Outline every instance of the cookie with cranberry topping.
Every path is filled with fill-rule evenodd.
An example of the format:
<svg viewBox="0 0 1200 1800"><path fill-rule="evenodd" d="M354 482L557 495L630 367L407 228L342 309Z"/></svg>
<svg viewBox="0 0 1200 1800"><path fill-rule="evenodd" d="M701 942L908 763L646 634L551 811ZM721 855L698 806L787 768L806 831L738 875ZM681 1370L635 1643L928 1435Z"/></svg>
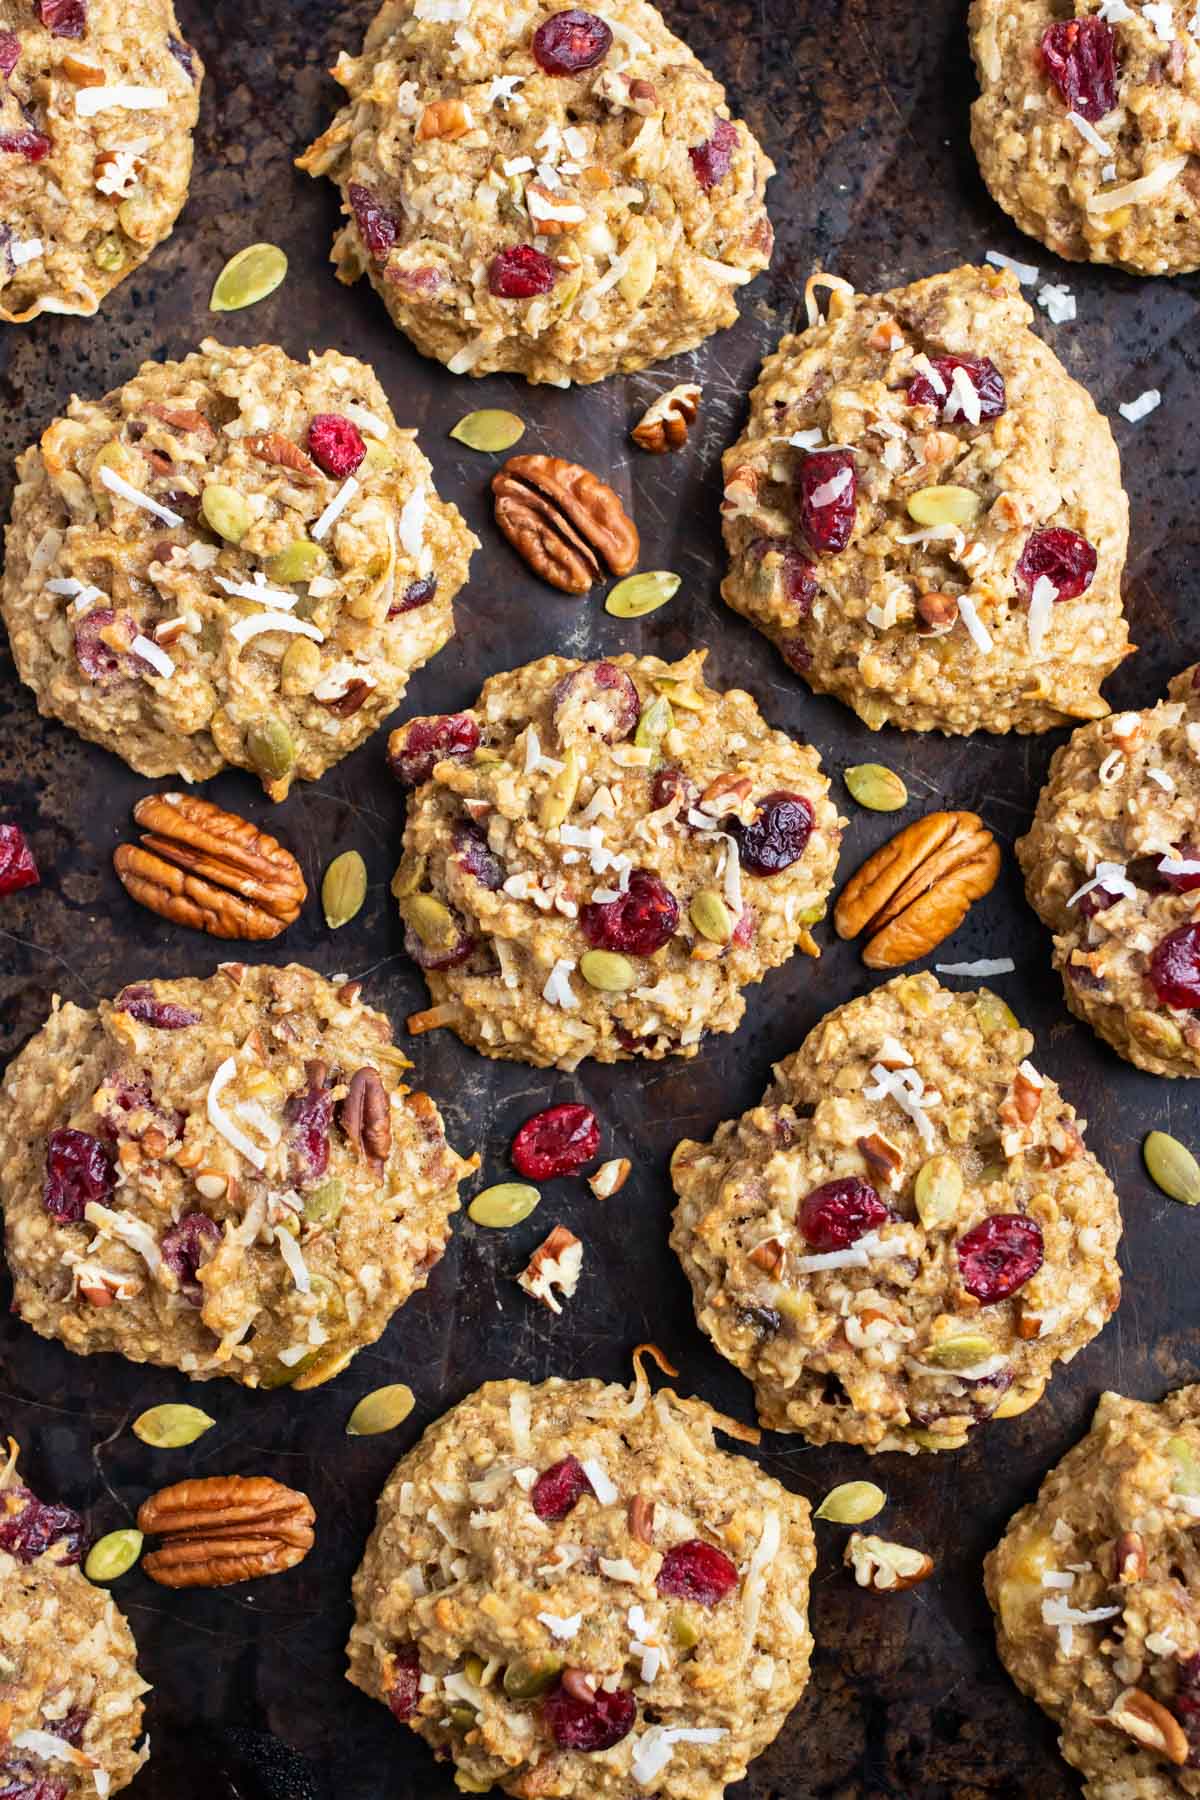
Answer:
<svg viewBox="0 0 1200 1800"><path fill-rule="evenodd" d="M1145 275L1178 274L1200 267L1200 193L1192 150L1200 139L1200 31L1194 6L1179 4L1094 6L1092 0L1060 5L1054 0L973 0L968 18L971 46L981 91L972 108L971 137L982 175L994 198L1022 229L1064 258L1117 265Z"/></svg>
<svg viewBox="0 0 1200 1800"><path fill-rule="evenodd" d="M1200 1386L1179 1388L1156 1405L1102 1392L1090 1432L1047 1475L1035 1500L1018 1512L985 1564L986 1589L995 1617L999 1654L1013 1679L1056 1723L1062 1755L1082 1774L1086 1800L1173 1800L1200 1794L1200 1626L1192 1595L1200 1578L1195 1528L1200 1513Z"/></svg>
<svg viewBox="0 0 1200 1800"><path fill-rule="evenodd" d="M758 1107L719 1128L711 1143L681 1142L671 1164L678 1201L671 1240L691 1283L698 1321L721 1352L753 1381L762 1424L818 1442L843 1441L874 1451L955 1449L982 1421L1022 1413L1038 1401L1056 1362L1071 1357L1101 1329L1119 1301L1118 1196L1082 1140L1083 1121L1031 1061L1033 1038L990 991L950 992L926 973L898 978L829 1014L785 1062Z"/></svg>
<svg viewBox="0 0 1200 1800"><path fill-rule="evenodd" d="M1198 663L1172 679L1166 700L1143 712L1119 714L1080 729L1055 753L1029 832L1015 845L1030 902L1053 935L1053 960L1069 1007L1127 1060L1150 1072L1168 1076L1200 1076L1200 669Z"/></svg>
<svg viewBox="0 0 1200 1800"><path fill-rule="evenodd" d="M624 1800L635 1791L672 1800L717 1799L777 1735L808 1680L811 1640L807 1619L808 1586L815 1559L808 1504L746 1460L716 1448L713 1429L748 1435L701 1402L650 1389L641 1369L632 1388L593 1381L489 1382L434 1425L395 1467L380 1499L377 1523L354 1582L356 1621L348 1645L350 1679L455 1764L461 1785L523 1796L574 1796L576 1800Z"/></svg>
<svg viewBox="0 0 1200 1800"><path fill-rule="evenodd" d="M736 292L768 265L773 239L763 193L774 168L744 123L730 118L723 89L646 0L596 0L587 8L562 8L553 0L515 7L503 0L385 0L357 57L342 52L333 71L347 98L332 125L300 160L299 167L337 182L346 219L332 249L340 280L351 284L366 273L396 324L421 352L474 377L501 370L559 386L596 381L690 349L737 318Z"/></svg>
<svg viewBox="0 0 1200 1800"><path fill-rule="evenodd" d="M183 40L172 0L17 0L0 11L0 322L23 323L42 313L94 315L107 293L130 274L169 236L187 196L204 66L195 50Z"/></svg>
<svg viewBox="0 0 1200 1800"><path fill-rule="evenodd" d="M403 856L393 882L409 952L426 973L434 1005L409 1022L413 1030L445 1025L486 1055L572 1070L588 1055L602 1061L695 1053L705 1031L734 1031L746 1010L742 991L797 950L819 954L810 927L824 914L843 828L815 751L768 727L749 693L713 690L702 680L703 652L673 663L627 655L590 664L552 656L489 679L470 712L410 720L390 737L391 768L410 787Z"/></svg>
<svg viewBox="0 0 1200 1800"><path fill-rule="evenodd" d="M813 277L808 293L812 325L769 357L753 395L748 430L724 458L723 529L731 561L722 597L774 641L786 660L816 691L834 693L873 728L890 723L910 730L1036 732L1107 712L1099 685L1129 651L1119 589L1129 522L1117 451L1106 419L1029 326L1033 316L1010 272L965 267L877 296L860 295L831 278ZM832 285L828 319L819 319L815 289Z"/></svg>
<svg viewBox="0 0 1200 1800"><path fill-rule="evenodd" d="M182 1370L197 1380L225 1376L249 1386L315 1386L340 1372L361 1347L378 1339L397 1307L424 1284L446 1245L459 1182L474 1166L449 1149L434 1102L403 1084L407 1061L392 1044L390 1023L358 998L358 983L336 987L304 967L226 964L210 978L136 982L93 1010L62 1004L8 1067L0 1094L0 1197L16 1312L31 1328L81 1354L105 1351Z"/></svg>
<svg viewBox="0 0 1200 1800"><path fill-rule="evenodd" d="M272 799L283 799L294 779L314 779L360 744L402 698L410 676L454 634L452 603L477 543L456 509L440 500L413 431L400 429L373 370L332 350L297 364L276 347L230 348L210 340L180 363L147 363L129 383L99 402L75 400L20 459L0 602L20 676L34 690L40 710L117 753L141 774L203 781L230 764L254 771Z"/></svg>
<svg viewBox="0 0 1200 1800"><path fill-rule="evenodd" d="M0 1444L0 1664L4 1697L0 1707L0 1794L18 1800L103 1800L127 1786L148 1759L149 1741L139 1742L147 1683L138 1675L136 1646L126 1619L106 1590L92 1585L78 1567L85 1548L85 1521L68 1506L42 1503L17 1472L18 1445L9 1438L6 1452Z"/></svg>

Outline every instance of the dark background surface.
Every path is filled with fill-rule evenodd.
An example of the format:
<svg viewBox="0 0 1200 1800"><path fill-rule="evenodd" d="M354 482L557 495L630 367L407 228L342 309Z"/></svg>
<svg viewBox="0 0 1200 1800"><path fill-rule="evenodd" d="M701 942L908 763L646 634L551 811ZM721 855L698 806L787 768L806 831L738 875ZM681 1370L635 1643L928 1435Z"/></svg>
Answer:
<svg viewBox="0 0 1200 1800"><path fill-rule="evenodd" d="M885 288L1000 248L1069 283L1079 302L1075 324L1038 327L1113 420L1134 508L1126 593L1138 654L1108 686L1113 705L1146 706L1200 649L1195 502L1196 286L1062 265L1013 230L982 189L967 143L971 82L962 0L665 0L666 17L715 71L781 170L768 195L779 240L772 270L745 292L742 324L672 366L570 393L452 377L407 347L368 288L340 289L326 263L337 194L293 171L290 159L327 123L338 93L324 73L340 46L356 50L375 0L180 0L181 20L208 63L192 196L173 237L91 322L49 317L0 337L0 504L7 511L14 456L77 392L99 394L129 378L143 359L182 355L210 330L226 342L280 341L294 356L332 345L375 364L402 423L418 425L442 494L457 501L484 542L456 608L459 636L411 685L406 712L469 705L487 673L542 655L709 649L708 679L749 688L772 723L811 739L834 775L851 762L880 759L905 773L913 799L904 816L852 813L841 878L904 820L937 803L978 809L1006 846L1025 828L1055 736L947 741L868 733L834 702L814 699L757 634L720 604L719 452L738 432L757 363L794 319L806 275L820 264L867 288ZM96 1535L126 1523L146 1492L189 1473L268 1473L308 1491L318 1512L317 1548L300 1570L250 1587L171 1596L135 1572L118 1585L148 1680L153 1759L132 1790L141 1799L450 1800L452 1776L341 1677L351 1581L387 1470L430 1420L489 1376L628 1376L630 1348L651 1337L681 1366L680 1388L750 1420L750 1390L696 1332L685 1281L667 1247L670 1148L758 1099L771 1068L826 1012L875 980L824 925L820 964L798 956L751 993L745 1025L691 1061L549 1074L485 1061L443 1033L406 1043L460 1150L482 1152L484 1181L504 1178L510 1134L539 1105L583 1097L600 1113L606 1154L629 1154L636 1174L604 1205L579 1181L549 1184L539 1213L511 1233L483 1233L461 1218L431 1283L336 1383L310 1394L262 1394L64 1351L12 1320L0 1275L0 1426L22 1440L27 1475L43 1494L87 1509ZM772 1435L759 1453L771 1472L816 1503L833 1482L870 1475L889 1492L878 1529L931 1551L937 1572L920 1590L887 1599L861 1595L840 1563L844 1530L820 1524L813 1679L789 1726L735 1794L742 1800L1073 1795L1078 1790L1041 1715L1010 1686L995 1656L980 1560L1043 1473L1083 1431L1104 1386L1152 1399L1200 1372L1194 1273L1200 1220L1153 1191L1140 1166L1139 1139L1154 1126L1196 1141L1196 1089L1133 1072L1068 1017L1010 856L999 884L940 959L1011 953L1018 969L995 984L1037 1034L1037 1063L1062 1082L1124 1198L1126 1293L1119 1314L1028 1415L981 1429L958 1455L877 1458ZM154 786L36 712L7 659L0 666L2 812L30 830L44 882L0 911L0 1059L40 1025L54 992L86 1004L142 976L208 973L228 950L134 908L109 866L134 800ZM538 585L497 536L483 503L492 464L447 439L452 423L478 405L510 407L530 422L523 446L586 461L623 493L643 533L643 566L676 569L685 583L668 608L635 623ZM276 946L246 952L359 976L400 1032L425 989L404 955L387 885L398 855L403 800L385 771L383 732L319 783L273 810L242 773L209 784L209 797L267 824L301 856L312 893L332 856L357 846L371 873L367 908L335 938L315 903ZM286 286L253 312L218 318L206 312L210 285L229 254L258 238L282 242L292 261ZM561 1321L524 1297L512 1280L552 1223L563 1220L586 1242L585 1276ZM653 460L630 447L626 433L652 395L687 377L704 382L702 419L683 455ZM151 1452L127 1428L141 1409L168 1399L199 1401L219 1422L191 1451ZM414 1387L418 1412L390 1437L347 1440L343 1423L359 1395L396 1379ZM1138 427L1117 417L1117 403L1159 386L1164 404Z"/></svg>

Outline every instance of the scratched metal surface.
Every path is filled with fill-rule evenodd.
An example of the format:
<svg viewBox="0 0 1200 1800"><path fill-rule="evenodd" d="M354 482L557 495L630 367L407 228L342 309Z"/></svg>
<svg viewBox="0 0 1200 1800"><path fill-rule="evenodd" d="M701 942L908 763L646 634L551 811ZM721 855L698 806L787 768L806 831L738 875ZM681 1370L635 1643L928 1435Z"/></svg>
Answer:
<svg viewBox="0 0 1200 1800"><path fill-rule="evenodd" d="M292 171L290 158L325 121L336 92L324 73L339 45L356 47L374 0L180 0L185 23L209 64L192 197L174 237L92 322L48 318L0 339L0 505L11 493L11 457L78 391L98 394L128 378L143 358L180 355L209 330L227 341L280 340L293 355L331 344L374 362L403 421L419 425L442 491L460 504L485 543L457 609L459 637L411 687L412 712L466 705L487 673L545 653L710 650L709 678L750 688L773 723L811 738L833 771L871 754L904 771L916 801L976 807L1007 844L1023 828L1056 739L946 742L869 735L833 702L813 700L756 634L719 604L718 468L760 358L792 320L805 276L819 260L863 287L894 285L999 247L1035 260L1078 294L1078 323L1042 331L1114 420L1134 509L1127 593L1139 653L1110 686L1114 704L1144 706L1200 648L1193 395L1199 343L1194 282L1156 283L1057 265L1011 231L984 192L966 146L970 81L961 0L667 0L666 14L714 69L781 169L770 193L779 246L738 327L675 367L573 394L456 379L412 353L368 290L342 291L324 265L336 197ZM341 1678L350 1582L386 1471L428 1421L488 1376L626 1375L631 1346L653 1336L683 1369L681 1385L748 1419L748 1391L694 1330L686 1285L666 1247L669 1149L758 1098L772 1065L828 1010L870 983L855 954L825 932L820 964L799 958L752 993L744 1028L690 1062L554 1075L491 1064L437 1034L411 1044L417 1075L441 1103L457 1146L482 1151L487 1178L502 1176L510 1132L536 1105L579 1096L598 1108L608 1149L634 1158L635 1178L604 1207L579 1183L554 1185L536 1218L507 1236L460 1225L429 1286L337 1383L310 1395L254 1394L69 1353L30 1336L5 1310L0 1327L0 1424L24 1442L29 1475L43 1493L86 1508L97 1534L124 1523L146 1491L184 1473L267 1472L308 1490L319 1514L317 1549L300 1570L252 1588L172 1597L135 1573L119 1586L149 1680L154 1759L133 1790L144 1800L242 1799L450 1800L451 1776ZM1028 1416L981 1431L957 1458L877 1458L770 1437L761 1458L786 1484L816 1500L834 1481L870 1473L889 1489L888 1531L930 1549L938 1572L920 1591L880 1602L859 1596L839 1562L841 1535L823 1527L812 1613L818 1645L810 1688L786 1730L737 1791L740 1800L1069 1795L1078 1791L1041 1716L1012 1689L996 1660L980 1580L980 1559L1046 1469L1081 1433L1103 1386L1151 1398L1200 1372L1191 1268L1200 1221L1150 1190L1136 1148L1151 1125L1197 1136L1195 1089L1135 1074L1067 1017L1012 864L953 945L956 957L1011 951L1019 970L999 985L1038 1037L1038 1055L1090 1122L1090 1141L1122 1189L1126 1298L1116 1318ZM146 782L36 713L7 660L0 672L0 774L5 811L31 828L44 885L5 901L0 923L0 1059L26 1041L57 991L82 1003L142 976L209 972L223 950L134 909L111 876L110 855ZM605 474L630 502L644 536L643 566L678 569L685 587L669 609L633 625L538 586L486 522L487 464L447 440L450 424L478 403L512 407L531 422L524 447L575 456ZM211 797L276 829L302 858L311 887L336 851L359 847L371 873L368 907L335 939L310 907L275 953L366 978L368 997L401 1025L425 991L405 957L387 895L402 814L379 735L341 767L273 812L240 774L210 784ZM293 262L286 288L252 313L216 322L204 309L212 278L233 249L261 237L283 242ZM572 1224L588 1246L585 1278L561 1322L526 1301L511 1281L550 1222ZM689 375L704 382L702 426L678 459L638 459L625 434L652 393ZM192 1452L155 1455L125 1429L143 1407L192 1393L220 1422ZM342 1427L354 1397L397 1378L416 1389L417 1415L391 1438L348 1441ZM845 843L844 873L893 826L857 812ZM1164 405L1136 429L1115 417L1116 404L1156 385Z"/></svg>

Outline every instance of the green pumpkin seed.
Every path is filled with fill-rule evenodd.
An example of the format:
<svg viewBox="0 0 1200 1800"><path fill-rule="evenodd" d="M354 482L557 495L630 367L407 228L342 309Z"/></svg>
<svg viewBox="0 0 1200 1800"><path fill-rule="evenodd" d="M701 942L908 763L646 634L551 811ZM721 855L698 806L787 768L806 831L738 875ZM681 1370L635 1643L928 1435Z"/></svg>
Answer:
<svg viewBox="0 0 1200 1800"><path fill-rule="evenodd" d="M952 1223L957 1214L964 1190L964 1180L958 1163L949 1155L938 1155L926 1162L918 1172L914 1185L914 1200L920 1222L928 1229L937 1229Z"/></svg>
<svg viewBox="0 0 1200 1800"><path fill-rule="evenodd" d="M288 258L281 248L267 243L258 243L241 250L223 268L214 286L210 300L210 309L219 312L240 310L266 298L281 285L288 271Z"/></svg>
<svg viewBox="0 0 1200 1800"><path fill-rule="evenodd" d="M171 1449L189 1446L215 1425L215 1420L197 1407L184 1404L169 1403L160 1405L143 1412L133 1423L132 1429L139 1439L155 1448Z"/></svg>
<svg viewBox="0 0 1200 1800"><path fill-rule="evenodd" d="M912 495L907 502L907 509L912 519L921 526L930 527L945 524L964 526L974 522L982 508L982 498L971 489L952 484L937 485L922 489Z"/></svg>
<svg viewBox="0 0 1200 1800"><path fill-rule="evenodd" d="M307 539L298 539L270 558L265 566L269 581L283 585L292 585L310 581L322 573L328 565L328 556L321 546Z"/></svg>
<svg viewBox="0 0 1200 1800"><path fill-rule="evenodd" d="M323 879L321 893L322 905L327 925L331 930L340 929L357 915L365 900L367 885L367 872L365 862L359 852L352 850L340 854L329 866Z"/></svg>
<svg viewBox="0 0 1200 1800"><path fill-rule="evenodd" d="M633 986L637 979L637 974L633 964L622 955L598 950L589 950L579 960L579 972L590 987L603 992L622 992Z"/></svg>
<svg viewBox="0 0 1200 1800"><path fill-rule="evenodd" d="M670 1627L672 1639L677 1648L684 1651L695 1647L699 1640L699 1631L691 1620L682 1612L677 1612L671 1617Z"/></svg>
<svg viewBox="0 0 1200 1800"><path fill-rule="evenodd" d="M427 857L422 853L405 852L395 872L391 885L391 892L398 899L403 899L415 893L419 888L423 879L427 865Z"/></svg>
<svg viewBox="0 0 1200 1800"><path fill-rule="evenodd" d="M847 768L844 773L845 784L852 797L860 805L872 811L888 812L901 809L908 803L908 793L905 783L898 774L881 764L868 763Z"/></svg>
<svg viewBox="0 0 1200 1800"><path fill-rule="evenodd" d="M126 252L121 238L113 233L101 239L92 252L92 260L97 267L106 273L116 273L124 266L126 259Z"/></svg>
<svg viewBox="0 0 1200 1800"><path fill-rule="evenodd" d="M732 938L734 923L722 897L713 889L704 889L696 893L689 907L689 917L696 930L707 940L720 944L727 944Z"/></svg>
<svg viewBox="0 0 1200 1800"><path fill-rule="evenodd" d="M549 829L562 825L566 820L574 804L582 773L579 756L575 748L571 747L566 751L563 761L563 767L552 776L541 802L539 810L539 823L543 829Z"/></svg>
<svg viewBox="0 0 1200 1800"><path fill-rule="evenodd" d="M392 1384L378 1389L362 1398L353 1409L346 1426L347 1435L375 1435L392 1430L404 1421L413 1411L415 1400L412 1390L404 1384Z"/></svg>
<svg viewBox="0 0 1200 1800"><path fill-rule="evenodd" d="M518 1656L505 1669L502 1685L506 1694L512 1699L527 1700L539 1697L553 1685L564 1666L563 1659L550 1651Z"/></svg>
<svg viewBox="0 0 1200 1800"><path fill-rule="evenodd" d="M312 1224L331 1228L336 1224L345 1201L344 1184L340 1178L334 1177L328 1179L305 1195L303 1210L305 1220Z"/></svg>
<svg viewBox="0 0 1200 1800"><path fill-rule="evenodd" d="M919 1447L932 1452L955 1450L964 1447L967 1441L966 1432L955 1435L934 1432L920 1428L909 1428L904 1435Z"/></svg>
<svg viewBox="0 0 1200 1800"><path fill-rule="evenodd" d="M481 1191L469 1205L469 1217L477 1224L494 1229L506 1229L523 1221L535 1210L541 1199L539 1190L531 1185L515 1182L502 1182Z"/></svg>
<svg viewBox="0 0 1200 1800"><path fill-rule="evenodd" d="M272 715L252 724L247 734L247 751L253 767L263 778L273 781L280 780L289 774L295 763L295 747L290 730L282 720Z"/></svg>
<svg viewBox="0 0 1200 1800"><path fill-rule="evenodd" d="M469 1730L473 1728L477 1719L477 1714L474 1708L464 1703L453 1705L449 1710L448 1717L452 1724L462 1730Z"/></svg>
<svg viewBox="0 0 1200 1800"><path fill-rule="evenodd" d="M886 1495L876 1484L861 1480L840 1484L831 1490L815 1513L815 1518L836 1523L857 1525L874 1518L886 1504Z"/></svg>
<svg viewBox="0 0 1200 1800"><path fill-rule="evenodd" d="M674 716L669 700L663 695L658 695L641 714L635 734L634 742L636 746L657 752L664 737L674 726Z"/></svg>
<svg viewBox="0 0 1200 1800"><path fill-rule="evenodd" d="M205 520L214 532L226 541L237 546L244 538L252 523L252 512L247 498L237 489L227 484L214 482L207 485L202 493L201 508Z"/></svg>
<svg viewBox="0 0 1200 1800"><path fill-rule="evenodd" d="M925 1360L951 1371L966 1369L984 1361L994 1353L995 1345L991 1339L980 1334L963 1333L947 1336L929 1345L925 1353Z"/></svg>
<svg viewBox="0 0 1200 1800"><path fill-rule="evenodd" d="M983 990L979 995L974 1008L977 1023L983 1036L988 1039L1001 1030L1010 1030L1019 1028L1019 1021L1010 1007L999 996Z"/></svg>
<svg viewBox="0 0 1200 1800"><path fill-rule="evenodd" d="M667 696L675 705L685 710L702 713L707 710L705 698L688 683L676 677L659 676L652 679L655 689Z"/></svg>
<svg viewBox="0 0 1200 1800"><path fill-rule="evenodd" d="M141 1554L144 1540L142 1532L129 1528L114 1531L97 1540L89 1551L84 1566L84 1574L91 1582L104 1583L114 1581L129 1571L137 1562Z"/></svg>
<svg viewBox="0 0 1200 1800"><path fill-rule="evenodd" d="M483 1679L486 1667L484 1659L476 1654L471 1654L465 1659L464 1670L469 1681L476 1687L483 1685Z"/></svg>
<svg viewBox="0 0 1200 1800"><path fill-rule="evenodd" d="M478 1780L465 1774L461 1769L456 1769L454 1776L454 1784L460 1792L470 1794L482 1794L492 1792L495 1784L489 1780Z"/></svg>
<svg viewBox="0 0 1200 1800"><path fill-rule="evenodd" d="M1174 1022L1146 1009L1139 1009L1128 1015L1128 1023L1131 1034L1141 1043L1158 1054L1171 1055L1180 1050L1183 1044L1183 1036L1178 1026Z"/></svg>
<svg viewBox="0 0 1200 1800"><path fill-rule="evenodd" d="M1153 1180L1169 1197L1189 1205L1200 1203L1200 1165L1190 1151L1175 1138L1161 1131L1153 1131L1146 1137L1143 1147L1143 1155L1147 1169Z"/></svg>
<svg viewBox="0 0 1200 1800"><path fill-rule="evenodd" d="M682 585L680 576L666 571L652 571L631 576L620 582L612 589L605 601L605 610L612 616L620 618L637 618L653 612L668 602Z"/></svg>
<svg viewBox="0 0 1200 1800"><path fill-rule="evenodd" d="M314 1388L335 1377L347 1368L357 1352L355 1348L341 1351L329 1350L315 1352L301 1360L293 1372L290 1385L299 1392Z"/></svg>
<svg viewBox="0 0 1200 1800"><path fill-rule="evenodd" d="M511 412L495 409L485 409L470 413L460 420L450 432L450 436L476 452L495 453L508 449L517 443L524 434L526 427L520 417Z"/></svg>
<svg viewBox="0 0 1200 1800"><path fill-rule="evenodd" d="M399 909L404 920L413 930L425 948L437 951L450 950L460 941L451 910L431 895L416 894L403 900Z"/></svg>
<svg viewBox="0 0 1200 1800"><path fill-rule="evenodd" d="M1200 1461L1188 1440L1180 1436L1173 1436L1166 1441L1166 1451L1175 1467L1171 1486L1175 1493L1191 1496L1200 1495Z"/></svg>

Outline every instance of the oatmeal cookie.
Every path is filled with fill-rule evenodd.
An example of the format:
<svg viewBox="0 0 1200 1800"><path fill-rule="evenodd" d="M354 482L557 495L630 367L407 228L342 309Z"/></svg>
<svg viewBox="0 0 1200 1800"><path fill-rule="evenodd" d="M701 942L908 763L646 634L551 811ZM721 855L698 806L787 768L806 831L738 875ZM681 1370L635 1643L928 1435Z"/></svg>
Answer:
<svg viewBox="0 0 1200 1800"><path fill-rule="evenodd" d="M1126 1059L1152 1073L1170 1076L1200 1076L1200 832L1200 667L1199 663L1183 671L1169 684L1168 699L1144 712L1115 715L1081 729L1055 753L1030 831L1015 844L1030 903L1053 934L1053 958L1069 1008Z"/></svg>
<svg viewBox="0 0 1200 1800"><path fill-rule="evenodd" d="M768 727L749 693L714 691L702 681L703 652L671 665L651 656L586 663L551 656L488 680L471 712L409 721L390 740L392 768L411 785L403 855L394 883L410 953L425 971L435 1005L419 1022L448 1027L484 1054L571 1070L587 1055L606 1062L632 1056L694 1055L704 1031L734 1031L746 1009L741 991L799 949L818 955L809 927L822 916L834 874L842 825L815 751Z"/></svg>
<svg viewBox="0 0 1200 1800"><path fill-rule="evenodd" d="M1069 1359L1099 1332L1119 1301L1117 1194L1084 1144L1080 1122L1055 1085L1029 1062L1034 1039L991 992L951 993L925 972L899 978L831 1012L783 1064L758 1108L720 1126L711 1144L682 1141L672 1159L678 1202L671 1241L692 1284L698 1321L724 1355L752 1379L763 1425L878 1451L958 1449L981 1421L1023 1412L1039 1400L1056 1361Z"/></svg>
<svg viewBox="0 0 1200 1800"><path fill-rule="evenodd" d="M1180 1388L1157 1406L1102 1393L1091 1431L1047 1476L1035 1500L1018 1513L985 1563L987 1594L995 1614L999 1653L1013 1679L1056 1723L1064 1758L1082 1773L1087 1800L1171 1800L1200 1795L1200 1627L1191 1584L1200 1582L1195 1530L1200 1512L1200 1386Z"/></svg>
<svg viewBox="0 0 1200 1800"><path fill-rule="evenodd" d="M0 0L0 322L23 323L42 313L94 315L106 294L141 264L169 234L187 197L203 67L197 52L183 41L172 0Z"/></svg>
<svg viewBox="0 0 1200 1800"><path fill-rule="evenodd" d="M744 436L725 456L724 536L732 560L722 597L774 641L787 662L817 691L834 693L874 729L888 723L912 730L1034 732L1107 712L1099 685L1129 651L1119 589L1128 532L1128 507L1111 430L1088 396L1029 327L1033 315L1010 272L964 267L879 296L856 295L843 283L815 276L809 286L811 329L786 340L764 366ZM813 290L823 282L834 287L827 321L819 319Z"/></svg>
<svg viewBox="0 0 1200 1800"><path fill-rule="evenodd" d="M1200 26L1191 0L1126 5L1123 0L1065 0L972 0L969 16L970 41L981 91L972 108L971 138L981 171L994 199L1026 231L1064 258L1114 264L1145 275L1176 274L1200 267L1200 117Z"/></svg>
<svg viewBox="0 0 1200 1800"><path fill-rule="evenodd" d="M379 1338L396 1308L425 1283L446 1245L460 1181L474 1166L448 1148L436 1106L400 1081L408 1061L392 1046L389 1021L357 999L357 983L337 988L304 967L228 964L210 978L138 982L92 1011L61 1004L7 1070L0 1096L0 1194L16 1311L34 1330L81 1354L115 1350L131 1360L179 1368L198 1380L225 1375L248 1386L314 1386L340 1372L359 1349Z"/></svg>
<svg viewBox="0 0 1200 1800"><path fill-rule="evenodd" d="M396 324L420 351L460 373L514 372L559 386L596 381L690 349L737 319L736 291L768 265L774 238L762 197L773 167L744 123L730 119L723 89L645 0L594 0L590 8L562 10L551 0L386 0L358 58L342 53L333 72L348 102L298 164L312 176L330 175L340 188L347 222L334 241L333 262L347 284L366 272Z"/></svg>
<svg viewBox="0 0 1200 1800"><path fill-rule="evenodd" d="M807 1621L808 1586L815 1559L808 1505L747 1460L717 1450L712 1431L726 1424L704 1404L663 1390L652 1397L641 1373L633 1389L593 1381L489 1382L434 1425L394 1469L380 1500L377 1524L354 1582L356 1621L349 1643L350 1679L456 1764L461 1784L526 1797L623 1800L633 1792L682 1800L717 1800L779 1732L807 1682L812 1642Z"/></svg>
<svg viewBox="0 0 1200 1800"><path fill-rule="evenodd" d="M231 349L210 340L181 363L146 363L133 380L98 403L76 399L21 458L0 601L21 678L34 690L40 710L117 753L142 775L206 780L228 764L255 770L272 799L283 799L293 778L314 779L352 750L396 707L411 675L453 635L452 603L477 543L455 508L440 501L413 431L397 428L383 390L370 368L332 350L298 365L277 348Z"/></svg>
<svg viewBox="0 0 1200 1800"><path fill-rule="evenodd" d="M128 1785L149 1756L148 1741L138 1747L147 1684L137 1675L135 1642L126 1620L109 1594L86 1580L78 1567L86 1533L82 1518L66 1506L42 1504L17 1475L17 1446L10 1438L7 1454L0 1450L0 1714L0 1795L26 1800L103 1800Z"/></svg>

